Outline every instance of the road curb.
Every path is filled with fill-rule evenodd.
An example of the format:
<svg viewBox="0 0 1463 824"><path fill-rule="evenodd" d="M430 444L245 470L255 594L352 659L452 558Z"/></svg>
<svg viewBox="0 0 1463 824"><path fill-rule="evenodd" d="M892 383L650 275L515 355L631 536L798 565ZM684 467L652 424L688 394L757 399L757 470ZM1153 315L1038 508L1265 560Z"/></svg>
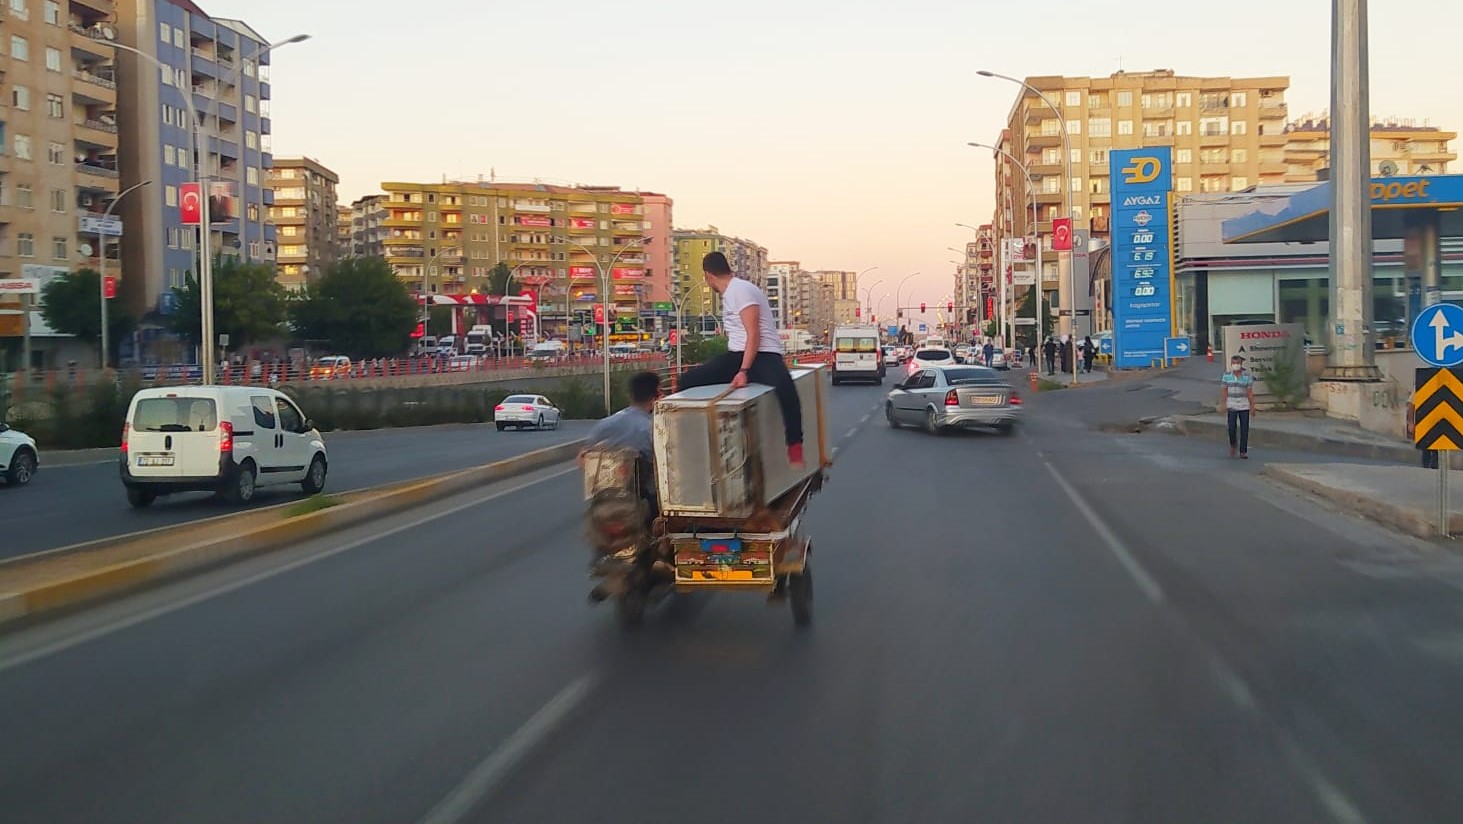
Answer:
<svg viewBox="0 0 1463 824"><path fill-rule="evenodd" d="M1416 449L1403 445L1371 444L1338 438L1262 428L1251 425L1249 436L1249 446L1256 447L1309 452L1347 457L1410 463L1418 461ZM1183 435L1224 443L1228 442L1227 425L1219 422L1179 416L1176 420L1178 431Z"/></svg>
<svg viewBox="0 0 1463 824"><path fill-rule="evenodd" d="M110 564L100 561L98 567L6 591L0 582L0 625L63 608L81 605L259 553L286 547L333 532L390 516L428 502L539 470L574 458L586 442L580 439L471 468L375 489L344 494L349 500L336 506L280 520L268 520L268 515L279 515L299 502L209 519L211 533L185 545ZM72 561L82 552L138 545L143 546L164 543L169 531L178 536L198 529L195 522L60 549L54 558L41 558L25 568L31 571L53 561ZM220 533L232 518L249 525L239 530ZM257 523L263 513L266 523Z"/></svg>
<svg viewBox="0 0 1463 824"><path fill-rule="evenodd" d="M115 447L73 450L60 450L54 451L42 449L41 457L42 461L41 468L70 466L109 462L117 460L119 455L119 449Z"/></svg>
<svg viewBox="0 0 1463 824"><path fill-rule="evenodd" d="M1359 492L1335 487L1310 477L1283 464L1269 464L1261 470L1263 474L1279 482L1337 504L1350 513L1363 516L1418 538L1429 539L1437 538L1437 514L1424 506L1406 506L1385 502ZM1449 524L1452 534L1463 534L1463 513L1449 512Z"/></svg>

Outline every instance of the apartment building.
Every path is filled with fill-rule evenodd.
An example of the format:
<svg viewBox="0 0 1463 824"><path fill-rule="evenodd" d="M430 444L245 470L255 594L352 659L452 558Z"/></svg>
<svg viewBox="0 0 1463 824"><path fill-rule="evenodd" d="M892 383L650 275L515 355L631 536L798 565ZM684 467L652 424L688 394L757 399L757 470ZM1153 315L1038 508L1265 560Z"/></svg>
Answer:
<svg viewBox="0 0 1463 824"><path fill-rule="evenodd" d="M665 303L673 300L673 285L675 252L673 238L673 200L662 193L640 192L643 208L644 256L646 260L646 300L651 303Z"/></svg>
<svg viewBox="0 0 1463 824"><path fill-rule="evenodd" d="M686 296L685 311L686 316L712 317L720 312L719 296L706 286L700 265L705 255L715 251L725 254L734 274L765 288L768 269L768 250L752 241L724 234L715 226L697 229L677 229L672 233L675 247L673 287L678 294Z"/></svg>
<svg viewBox="0 0 1463 824"><path fill-rule="evenodd" d="M0 278L27 278L45 284L55 277L81 267L98 268L100 253L109 256L109 275L123 275L117 262L120 221L101 221L102 214L119 194L117 92L115 69L115 10L111 0L8 0L0 9L0 33L4 33L3 113L0 117ZM65 349L67 358L78 357L67 338L55 334L37 310L28 316L33 345L31 367L57 366ZM0 338L21 338L27 325L22 314L0 314ZM20 366L18 340L13 358L0 358L0 370ZM8 297L0 307L14 312L20 308L18 298ZM98 238L99 229L107 238L104 252Z"/></svg>
<svg viewBox="0 0 1463 824"><path fill-rule="evenodd" d="M1043 93L1062 109L1060 119L1040 96L1022 89L999 141L1026 165L1034 181L1042 248L1051 249L1051 221L1070 209L1077 231L1090 229L1093 240L1109 237L1111 212L1108 152L1118 149L1165 145L1173 149L1175 190L1180 193L1238 191L1259 183L1283 183L1289 171L1285 157L1288 77L1184 77L1169 69L1146 72L1118 72L1105 78L1046 76L1026 77L1026 82ZM1025 175L1007 163L996 163L997 208L993 219L998 245L1006 238L1030 233L1029 194ZM1061 307L1072 306L1065 270L1070 256L1052 256L1043 264L1042 289L1058 292ZM1087 300L1087 290L1079 286L1078 302ZM1064 156L1064 128L1071 145Z"/></svg>
<svg viewBox="0 0 1463 824"><path fill-rule="evenodd" d="M181 286L189 273L197 271L196 227L183 225L179 208L183 184L196 180L195 161L209 182L212 215L209 248L214 254L273 261L275 234L265 215L272 198L264 185L272 163L268 40L243 21L211 17L192 0L116 0L118 40L166 66L161 72L151 61L123 52L118 57L121 186L149 184L123 201L119 210L127 225L141 227L123 246L123 267L134 275L123 282L121 293L133 310L146 315L144 338L162 335L155 322L172 311L171 289ZM195 158L189 109L198 115L197 139L202 152ZM71 0L71 9L92 4L90 0Z"/></svg>
<svg viewBox="0 0 1463 824"><path fill-rule="evenodd" d="M482 181L435 184L384 182L384 252L396 273L413 291L452 295L487 294L491 270L500 262L512 267L515 283L537 293L539 317L545 335L566 335L570 321L587 322L596 314L596 304L609 303L615 332L628 334L642 329L642 310L648 303L644 200L639 194L612 187L574 187ZM601 295L601 270L610 276L610 295Z"/></svg>
<svg viewBox="0 0 1463 824"><path fill-rule="evenodd" d="M390 213L385 209L385 195L372 195L357 199L350 206L350 240L349 255L358 257L385 256L385 240L389 232L385 225Z"/></svg>
<svg viewBox="0 0 1463 824"><path fill-rule="evenodd" d="M1444 174L1458 156L1449 145L1458 137L1457 131L1446 131L1431 125L1419 125L1413 120L1392 117L1375 120L1370 129L1370 152L1373 177ZM1316 181L1320 173L1330 167L1330 125L1328 116L1311 114L1297 119L1287 126L1284 159L1287 168L1286 182Z"/></svg>
<svg viewBox="0 0 1463 824"><path fill-rule="evenodd" d="M803 328L798 326L794 312L796 308L793 297L797 279L803 271L798 261L770 261L768 265L767 280L765 290L778 328Z"/></svg>
<svg viewBox="0 0 1463 824"><path fill-rule="evenodd" d="M340 259L351 256L352 238L352 224L354 213L350 205L338 202L336 210L336 224L337 228L336 245L336 258Z"/></svg>
<svg viewBox="0 0 1463 824"><path fill-rule="evenodd" d="M339 237L337 192L338 175L316 160L309 158L275 158L268 180L273 202L268 211L278 239L276 251L276 280L291 292L301 290L310 281L323 275L337 260Z"/></svg>

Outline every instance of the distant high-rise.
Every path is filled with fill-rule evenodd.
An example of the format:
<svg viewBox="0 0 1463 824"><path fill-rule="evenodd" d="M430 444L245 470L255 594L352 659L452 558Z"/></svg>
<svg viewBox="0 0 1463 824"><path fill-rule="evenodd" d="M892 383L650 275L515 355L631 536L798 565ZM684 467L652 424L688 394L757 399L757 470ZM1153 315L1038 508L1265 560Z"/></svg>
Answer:
<svg viewBox="0 0 1463 824"><path fill-rule="evenodd" d="M296 291L323 275L337 260L339 237L336 187L339 181L338 175L317 161L309 158L276 158L269 176L269 185L274 201L269 208L269 216L278 236L276 252L277 280L288 289Z"/></svg>

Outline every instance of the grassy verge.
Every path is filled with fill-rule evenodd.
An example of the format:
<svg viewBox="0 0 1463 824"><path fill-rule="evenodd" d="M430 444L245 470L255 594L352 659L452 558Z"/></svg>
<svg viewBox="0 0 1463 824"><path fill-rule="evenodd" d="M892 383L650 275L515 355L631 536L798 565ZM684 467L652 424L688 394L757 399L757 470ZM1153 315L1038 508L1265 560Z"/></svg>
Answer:
<svg viewBox="0 0 1463 824"><path fill-rule="evenodd" d="M303 500L287 508L285 512L285 518L293 518L317 512L343 504L343 500L335 496L323 495L316 495Z"/></svg>
<svg viewBox="0 0 1463 824"><path fill-rule="evenodd" d="M1062 390L1068 388L1066 384L1049 380L1041 377L1038 381L1038 391L1049 391Z"/></svg>

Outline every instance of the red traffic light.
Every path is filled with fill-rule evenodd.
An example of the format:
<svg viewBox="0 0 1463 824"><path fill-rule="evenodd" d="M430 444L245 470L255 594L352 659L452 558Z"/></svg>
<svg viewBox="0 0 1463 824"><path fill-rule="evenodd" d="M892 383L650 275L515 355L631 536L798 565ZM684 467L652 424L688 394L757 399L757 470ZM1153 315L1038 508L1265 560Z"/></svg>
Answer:
<svg viewBox="0 0 1463 824"><path fill-rule="evenodd" d="M922 314L926 312L926 303L922 302L920 305L920 311Z"/></svg>
<svg viewBox="0 0 1463 824"><path fill-rule="evenodd" d="M420 321L410 335L411 339L419 339L425 337L425 323Z"/></svg>
<svg viewBox="0 0 1463 824"><path fill-rule="evenodd" d="M953 301L949 301L951 302L947 302L947 312L953 313Z"/></svg>

